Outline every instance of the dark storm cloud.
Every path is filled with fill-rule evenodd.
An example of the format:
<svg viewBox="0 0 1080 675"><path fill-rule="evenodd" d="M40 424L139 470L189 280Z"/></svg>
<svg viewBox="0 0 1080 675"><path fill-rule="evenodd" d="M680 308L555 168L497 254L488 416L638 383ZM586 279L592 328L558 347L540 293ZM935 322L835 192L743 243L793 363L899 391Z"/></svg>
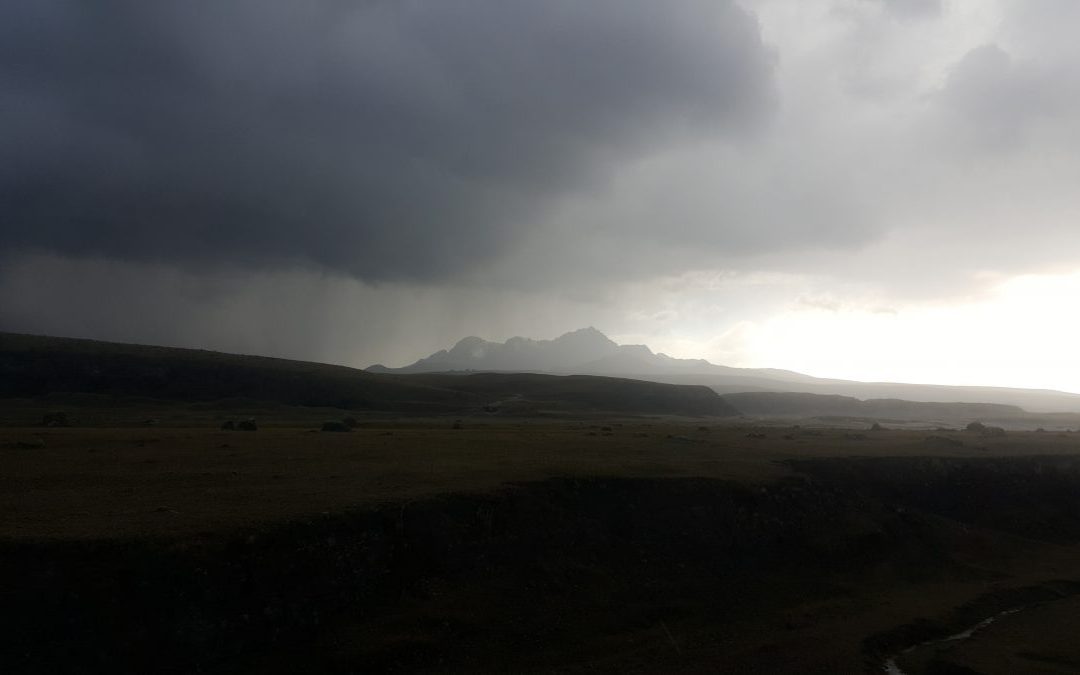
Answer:
<svg viewBox="0 0 1080 675"><path fill-rule="evenodd" d="M978 47L968 52L951 71L940 98L947 108L959 116L966 129L968 137L990 146L1001 146L1014 141L1024 122L1037 108L1036 97L1037 91L1029 91L1023 78L1018 75L1016 65L1010 55L998 46L990 44Z"/></svg>
<svg viewBox="0 0 1080 675"><path fill-rule="evenodd" d="M154 3L33 0L0 5L0 240L0 249L179 263L223 262L259 266L301 261L371 279L438 279L482 263L508 248L554 197L603 181L620 161L674 142L753 130L770 110L772 62L753 18L731 2L618 0L533 2L504 0L323 2L274 1Z"/></svg>
<svg viewBox="0 0 1080 675"><path fill-rule="evenodd" d="M1040 122L1062 118L1073 119L1076 105L1080 98L1080 88L1076 84L1075 67L1068 64L1049 64L1019 60L996 44L978 46L966 53L952 69L938 98L939 103L956 117L962 128L957 131L957 137L969 145L995 150L1017 150L1030 127Z"/></svg>

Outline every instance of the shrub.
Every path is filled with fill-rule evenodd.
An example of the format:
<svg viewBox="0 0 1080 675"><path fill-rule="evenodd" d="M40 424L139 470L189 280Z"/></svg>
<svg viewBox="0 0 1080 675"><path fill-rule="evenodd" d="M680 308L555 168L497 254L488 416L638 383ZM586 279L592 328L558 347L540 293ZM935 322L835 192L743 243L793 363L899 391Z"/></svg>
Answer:
<svg viewBox="0 0 1080 675"><path fill-rule="evenodd" d="M67 413L60 411L46 413L42 419L41 426L50 427L65 427L69 426L69 421Z"/></svg>

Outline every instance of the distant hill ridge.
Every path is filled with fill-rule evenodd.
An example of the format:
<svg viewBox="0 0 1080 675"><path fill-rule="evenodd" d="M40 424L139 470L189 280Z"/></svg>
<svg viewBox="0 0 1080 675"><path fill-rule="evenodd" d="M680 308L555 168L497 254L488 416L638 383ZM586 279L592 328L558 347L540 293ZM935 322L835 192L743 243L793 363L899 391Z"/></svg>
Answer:
<svg viewBox="0 0 1080 675"><path fill-rule="evenodd" d="M622 414L651 414L729 416L739 414L718 393L704 386L667 384L607 377L498 373L480 373L466 376L431 374L394 375L371 373L343 366L179 348L125 344L78 339L0 333L0 398L30 398L59 393L88 393L118 397L137 397L183 401L213 401L225 399L249 399L294 405L423 414L509 413L513 414L607 412Z"/></svg>
<svg viewBox="0 0 1080 675"><path fill-rule="evenodd" d="M1017 417L1025 414L1024 410L1017 406L991 403L967 403L919 402L896 399L875 399L861 400L853 397L795 392L745 392L727 394L723 397L746 415L752 416L823 417L856 417L870 419L932 420L939 419L943 421L990 419L994 420Z"/></svg>
<svg viewBox="0 0 1080 675"><path fill-rule="evenodd" d="M535 340L516 336L502 343L488 341L475 336L464 338L448 350L442 350L402 368L393 368L377 365L366 369L373 373L523 372L614 376L668 383L706 385L721 394L752 392L792 392L853 397L860 399L897 399L916 402L952 403L980 403L1019 407L1032 412L1080 412L1080 394L1057 391L978 386L956 386L854 381L813 377L792 371L766 368L738 368L715 364L702 359L680 359L654 352L646 345L619 345L595 328L589 327L570 332L551 340ZM781 409L793 405L791 401L773 400Z"/></svg>
<svg viewBox="0 0 1080 675"><path fill-rule="evenodd" d="M606 352L581 367L594 373L553 375L540 372L485 372L478 368L453 372L367 372L343 366L198 350L0 333L0 398L32 398L61 392L186 401L210 401L241 398L299 405L423 414L465 414L482 411L497 414L609 412L633 414L792 416L839 416L920 420L1004 419L1025 415L1022 408L1039 412L1072 412L1080 409L1077 395L1038 390L851 382L815 378L786 371L730 368L692 359L673 359L642 346L619 346L592 328L551 341L518 339L499 344L471 338L418 363L431 367L446 363L451 352L470 354L470 360L514 365L509 356L531 351L534 364L551 364ZM637 373L604 372L597 364L607 366L631 358ZM1037 424L1077 426L1076 419L1047 419ZM652 372L641 372L642 364L655 366Z"/></svg>

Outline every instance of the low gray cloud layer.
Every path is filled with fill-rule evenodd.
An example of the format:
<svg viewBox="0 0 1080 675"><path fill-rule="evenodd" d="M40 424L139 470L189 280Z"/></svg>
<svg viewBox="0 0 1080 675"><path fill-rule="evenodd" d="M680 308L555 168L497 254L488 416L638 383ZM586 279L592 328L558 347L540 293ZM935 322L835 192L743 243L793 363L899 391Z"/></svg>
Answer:
<svg viewBox="0 0 1080 675"><path fill-rule="evenodd" d="M729 1L689 0L660 3L635 0L525 2L508 0L324 2L277 0L166 3L33 1L0 6L0 248L45 250L70 255L186 264L210 262L264 267L299 261L370 280L447 278L490 260L513 244L554 198L603 182L618 163L665 145L704 136L744 135L761 126L772 106L772 61L752 16Z"/></svg>
<svg viewBox="0 0 1080 675"><path fill-rule="evenodd" d="M942 9L942 0L878 0L882 2L887 10L895 15L906 19L931 17L939 15Z"/></svg>

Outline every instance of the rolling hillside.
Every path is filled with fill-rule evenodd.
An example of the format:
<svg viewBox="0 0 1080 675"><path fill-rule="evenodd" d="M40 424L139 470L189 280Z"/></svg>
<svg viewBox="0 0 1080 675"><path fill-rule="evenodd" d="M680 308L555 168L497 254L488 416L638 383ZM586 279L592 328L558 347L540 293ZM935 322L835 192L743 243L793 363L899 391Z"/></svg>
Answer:
<svg viewBox="0 0 1080 675"><path fill-rule="evenodd" d="M29 398L58 393L91 393L100 395L186 401L208 401L239 398L303 406L317 406L423 414L457 414L472 411L531 413L547 411L574 412L600 411L633 414L731 415L738 413L717 394L704 386L672 385L604 377L521 374L417 375L376 374L341 366L195 350L0 333L0 398Z"/></svg>

